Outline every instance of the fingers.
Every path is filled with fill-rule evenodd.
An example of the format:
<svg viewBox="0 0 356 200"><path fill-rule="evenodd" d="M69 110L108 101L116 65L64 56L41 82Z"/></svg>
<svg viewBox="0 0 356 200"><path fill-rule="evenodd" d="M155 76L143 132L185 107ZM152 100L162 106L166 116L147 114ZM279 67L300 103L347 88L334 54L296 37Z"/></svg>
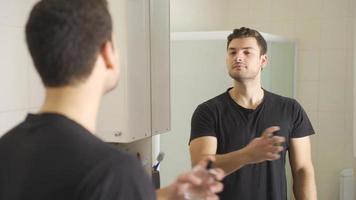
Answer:
<svg viewBox="0 0 356 200"><path fill-rule="evenodd" d="M220 181L225 177L225 173L222 169L218 168L213 168L215 169L210 169L209 172L214 178L216 180Z"/></svg>
<svg viewBox="0 0 356 200"><path fill-rule="evenodd" d="M220 182L216 182L214 183L210 185L209 184L209 188L210 192L214 194L217 193L221 192L223 189L223 184Z"/></svg>
<svg viewBox="0 0 356 200"><path fill-rule="evenodd" d="M270 143L275 146L280 146L285 142L285 138L283 137L274 135L274 132L281 130L279 126L272 126L264 130L264 132L262 134L261 139L265 139L266 140Z"/></svg>
<svg viewBox="0 0 356 200"><path fill-rule="evenodd" d="M224 171L218 168L211 169L207 171L205 170L207 169L202 169L200 165L198 165L194 167L192 171L185 173L179 176L178 175L177 181L179 184L188 183L192 185L198 186L203 184L210 183L214 183L221 180L225 177L225 175ZM212 181L207 181L210 179Z"/></svg>
<svg viewBox="0 0 356 200"><path fill-rule="evenodd" d="M278 126L272 126L264 130L263 134L262 132L262 137L265 138L272 137L274 132L279 131L280 129L280 127Z"/></svg>
<svg viewBox="0 0 356 200"><path fill-rule="evenodd" d="M262 145L265 149L264 148L265 159L271 161L279 159L281 157L280 154L284 149L283 145L282 145L285 141L285 137L273 135L275 134L273 133L281 129L280 128L279 126L273 126L266 129L265 129L261 137Z"/></svg>
<svg viewBox="0 0 356 200"><path fill-rule="evenodd" d="M275 136L271 137L273 143L279 145L280 145L285 142L285 137L278 136Z"/></svg>
<svg viewBox="0 0 356 200"><path fill-rule="evenodd" d="M219 199L218 196L214 195L215 196L207 197L206 200L218 200Z"/></svg>
<svg viewBox="0 0 356 200"><path fill-rule="evenodd" d="M193 170L179 176L176 181L175 186L176 184L176 190L178 193L178 195L198 195L202 199L206 200L210 199L212 200L218 199L217 193L221 192L223 189L223 185L220 181L224 178L225 174L223 170L216 168L207 169L208 162L215 160L213 156L209 156L194 166Z"/></svg>
<svg viewBox="0 0 356 200"><path fill-rule="evenodd" d="M283 145L282 147L282 142L278 141L278 142L271 141L269 145L266 150L266 152L274 154L278 154L282 152L284 149Z"/></svg>
<svg viewBox="0 0 356 200"><path fill-rule="evenodd" d="M178 184L189 183L193 185L194 185L198 186L202 184L203 180L199 177L194 174L195 173L189 172L187 173L185 173L179 176L178 175L177 182Z"/></svg>
<svg viewBox="0 0 356 200"><path fill-rule="evenodd" d="M283 150L284 148L281 146L270 146L270 147L266 153L265 156L266 154L266 160L273 161L271 160L276 160L280 158L280 154Z"/></svg>

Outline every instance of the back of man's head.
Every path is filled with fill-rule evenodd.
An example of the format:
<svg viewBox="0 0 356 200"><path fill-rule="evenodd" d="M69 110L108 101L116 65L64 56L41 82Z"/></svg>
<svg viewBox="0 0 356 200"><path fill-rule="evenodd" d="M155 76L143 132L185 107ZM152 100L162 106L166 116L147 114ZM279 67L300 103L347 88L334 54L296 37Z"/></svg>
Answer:
<svg viewBox="0 0 356 200"><path fill-rule="evenodd" d="M32 10L26 26L26 41L35 66L45 86L50 87L57 87L75 84L85 80L91 73L99 53L104 43L111 40L112 34L112 20L108 10L108 6L106 0L41 0L36 4Z"/></svg>
<svg viewBox="0 0 356 200"><path fill-rule="evenodd" d="M256 30L244 27L242 27L238 29L234 29L232 33L227 37L227 48L229 48L229 46L230 42L234 39L238 39L252 37L256 39L257 43L260 48L260 55L265 55L267 52L267 44L265 40L261 34L257 31Z"/></svg>

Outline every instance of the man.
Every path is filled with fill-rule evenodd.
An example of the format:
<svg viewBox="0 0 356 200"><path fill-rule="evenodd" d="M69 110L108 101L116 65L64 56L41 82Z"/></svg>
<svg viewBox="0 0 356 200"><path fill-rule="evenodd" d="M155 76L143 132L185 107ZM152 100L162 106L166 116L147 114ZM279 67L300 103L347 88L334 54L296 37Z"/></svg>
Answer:
<svg viewBox="0 0 356 200"><path fill-rule="evenodd" d="M95 132L95 122L100 101L103 95L115 87L118 80L119 68L112 40L112 23L106 0L42 0L37 3L32 10L26 26L26 40L35 66L45 86L46 92L45 101L38 114L29 114L24 121L4 135L0 140L0 200L37 199L35 200L138 200L142 199L149 200L156 198L152 185L136 158L119 151L101 141L91 134ZM167 187L157 191L157 195L157 199L182 199L186 195L190 195L199 190L204 199L217 199L215 193L222 190L222 184L216 181L222 179L223 173L218 170L205 170L206 162L199 165L192 171L178 177L176 181Z"/></svg>
<svg viewBox="0 0 356 200"><path fill-rule="evenodd" d="M233 79L233 87L222 94L198 106L193 115L191 126L190 152L193 165L207 155L216 155L215 166L222 168L228 175L224 180L224 190L220 195L222 200L287 200L285 169L286 150L288 150L293 177L294 194L297 200L305 199L312 200L316 199L316 190L313 165L311 160L310 143L309 135L314 134L312 126L306 114L302 108L295 100L274 94L261 88L261 73L267 62L267 43L258 31L243 27L234 31L228 36L227 47L227 65L229 74Z"/></svg>

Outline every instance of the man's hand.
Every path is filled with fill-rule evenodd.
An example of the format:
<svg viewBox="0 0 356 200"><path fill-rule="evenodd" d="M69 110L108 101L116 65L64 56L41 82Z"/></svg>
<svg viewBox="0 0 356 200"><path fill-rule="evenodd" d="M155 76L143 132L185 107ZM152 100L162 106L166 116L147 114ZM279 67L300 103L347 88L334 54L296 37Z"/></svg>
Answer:
<svg viewBox="0 0 356 200"><path fill-rule="evenodd" d="M280 136L275 136L273 133L281 129L277 126L273 126L264 130L264 131L261 136L261 137L253 139L244 149L244 150L248 156L248 160L249 164L257 163L262 162L266 160L273 161L271 160L276 160L280 158L280 152L284 149L282 145L285 141L285 138Z"/></svg>
<svg viewBox="0 0 356 200"><path fill-rule="evenodd" d="M222 170L217 168L211 169L206 169L208 161L213 159L212 157L208 157L208 158L200 162L190 171L185 173L178 176L174 183L165 188L161 189L158 193L158 199L183 200L193 199L206 200L215 200L219 199L216 193L223 191L223 184L219 182L224 178L225 174Z"/></svg>

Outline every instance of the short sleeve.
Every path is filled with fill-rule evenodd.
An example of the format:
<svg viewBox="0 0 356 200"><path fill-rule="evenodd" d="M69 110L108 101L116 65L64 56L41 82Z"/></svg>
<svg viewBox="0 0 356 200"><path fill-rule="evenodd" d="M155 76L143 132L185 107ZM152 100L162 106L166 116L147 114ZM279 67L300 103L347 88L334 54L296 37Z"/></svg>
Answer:
<svg viewBox="0 0 356 200"><path fill-rule="evenodd" d="M79 188L78 195L79 196L75 199L86 200L155 200L155 194L153 186L148 177L139 163L134 157L125 156L124 158L113 157L102 163L88 175Z"/></svg>
<svg viewBox="0 0 356 200"><path fill-rule="evenodd" d="M215 126L216 122L214 115L214 114L209 107L205 104L202 104L197 107L192 116L191 123L191 130L190 141L199 137L208 136L216 136Z"/></svg>
<svg viewBox="0 0 356 200"><path fill-rule="evenodd" d="M298 138L308 136L314 134L315 134L314 130L310 121L306 113L302 107L298 102L294 100L293 103L293 109L292 113L293 121L293 127L291 135L292 138Z"/></svg>

